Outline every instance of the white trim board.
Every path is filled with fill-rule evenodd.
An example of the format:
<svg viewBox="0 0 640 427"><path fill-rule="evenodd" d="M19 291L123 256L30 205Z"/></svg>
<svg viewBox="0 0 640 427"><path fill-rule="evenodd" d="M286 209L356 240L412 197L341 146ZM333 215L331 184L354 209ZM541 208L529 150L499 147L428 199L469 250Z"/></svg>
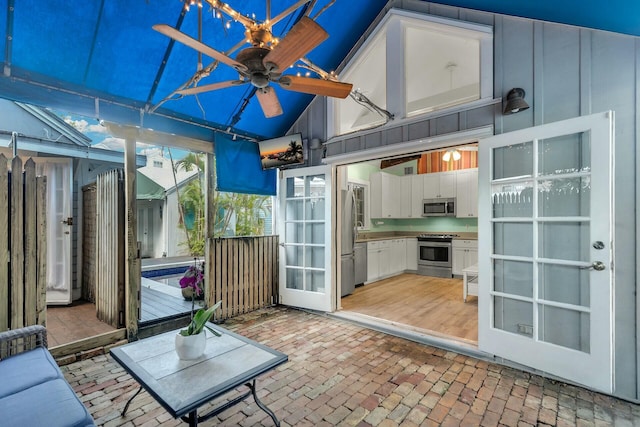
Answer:
<svg viewBox="0 0 640 427"><path fill-rule="evenodd" d="M449 146L470 143L493 135L493 126L486 126L484 127L437 136L430 138L426 138L388 145L366 150L360 150L328 157L322 160L323 163L337 166L342 165L381 158L410 154L408 153L427 151Z"/></svg>

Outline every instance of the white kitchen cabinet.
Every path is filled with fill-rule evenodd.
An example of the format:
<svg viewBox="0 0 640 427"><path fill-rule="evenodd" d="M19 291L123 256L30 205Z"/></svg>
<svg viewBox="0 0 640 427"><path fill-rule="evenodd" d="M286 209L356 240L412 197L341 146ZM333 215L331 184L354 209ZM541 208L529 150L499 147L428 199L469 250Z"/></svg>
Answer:
<svg viewBox="0 0 640 427"><path fill-rule="evenodd" d="M406 238L406 270L412 271L416 271L417 269L418 247L417 238Z"/></svg>
<svg viewBox="0 0 640 427"><path fill-rule="evenodd" d="M401 214L400 209L400 177L392 174L382 173L382 218L399 218Z"/></svg>
<svg viewBox="0 0 640 427"><path fill-rule="evenodd" d="M378 242L367 242L367 282L372 282L377 280L379 276L378 263L379 265L379 257L377 245L374 245Z"/></svg>
<svg viewBox="0 0 640 427"><path fill-rule="evenodd" d="M456 182L457 174L454 170L454 172L443 172L439 173L440 177L440 197L445 198L451 198L456 197Z"/></svg>
<svg viewBox="0 0 640 427"><path fill-rule="evenodd" d="M451 172L429 173L423 175L423 199L448 198L456 197L456 171Z"/></svg>
<svg viewBox="0 0 640 427"><path fill-rule="evenodd" d="M478 263L478 247L477 240L462 240L454 239L452 243L452 273L455 275L463 275L463 269Z"/></svg>
<svg viewBox="0 0 640 427"><path fill-rule="evenodd" d="M412 181L413 175L407 175L399 177L400 195L400 218L413 218L412 193Z"/></svg>
<svg viewBox="0 0 640 427"><path fill-rule="evenodd" d="M369 179L370 183L369 200L369 206L370 218L382 218L382 173L371 173Z"/></svg>
<svg viewBox="0 0 640 427"><path fill-rule="evenodd" d="M390 242L390 250L389 254L390 258L390 275L394 275L402 273L406 268L406 239L402 238L403 239L392 239Z"/></svg>
<svg viewBox="0 0 640 427"><path fill-rule="evenodd" d="M410 176L411 186L411 211L410 218L422 218L422 210L423 208L422 203L424 196L423 192L424 186L423 179L424 174Z"/></svg>
<svg viewBox="0 0 640 427"><path fill-rule="evenodd" d="M372 241L367 243L367 282L372 282L390 275L390 262L389 258L390 252L390 240L380 240L378 241Z"/></svg>
<svg viewBox="0 0 640 427"><path fill-rule="evenodd" d="M399 218L401 214L400 201L400 177L398 176L382 172L371 173L369 178L370 184L370 218Z"/></svg>
<svg viewBox="0 0 640 427"><path fill-rule="evenodd" d="M457 171L456 184L457 191L456 208L456 216L459 218L463 218L478 217L478 168L466 169Z"/></svg>

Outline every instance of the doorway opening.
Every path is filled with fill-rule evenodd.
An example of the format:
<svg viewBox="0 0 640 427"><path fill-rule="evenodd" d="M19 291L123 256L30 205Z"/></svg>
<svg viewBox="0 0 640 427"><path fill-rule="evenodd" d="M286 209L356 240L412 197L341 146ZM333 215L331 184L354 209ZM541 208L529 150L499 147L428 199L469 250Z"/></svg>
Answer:
<svg viewBox="0 0 640 427"><path fill-rule="evenodd" d="M338 167L338 181L351 199L351 203L342 202L338 209L341 257L351 250L354 258L354 273L340 271L341 297L338 302L339 314L360 321L388 326L477 348L478 331L477 268L477 165L477 142L342 165ZM353 233L354 248L345 247L344 242L350 239L349 233ZM465 272L467 277L467 296L464 291Z"/></svg>

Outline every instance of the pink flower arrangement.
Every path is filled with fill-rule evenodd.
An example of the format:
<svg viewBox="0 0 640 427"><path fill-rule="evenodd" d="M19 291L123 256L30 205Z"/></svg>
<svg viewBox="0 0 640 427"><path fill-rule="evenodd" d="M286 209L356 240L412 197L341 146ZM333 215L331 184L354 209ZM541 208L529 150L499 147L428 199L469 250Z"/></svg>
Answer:
<svg viewBox="0 0 640 427"><path fill-rule="evenodd" d="M188 268L185 273L183 277L180 279L179 284L181 288L191 288L194 296L199 296L203 294L203 290L202 286L204 281L204 276L201 268L197 265L193 265Z"/></svg>

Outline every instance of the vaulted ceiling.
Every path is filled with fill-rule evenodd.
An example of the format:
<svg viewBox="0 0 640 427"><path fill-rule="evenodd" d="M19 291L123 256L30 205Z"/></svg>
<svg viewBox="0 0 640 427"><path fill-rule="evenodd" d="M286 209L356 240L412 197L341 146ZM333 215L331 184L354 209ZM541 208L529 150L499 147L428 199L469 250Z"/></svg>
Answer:
<svg viewBox="0 0 640 427"><path fill-rule="evenodd" d="M314 96L286 90L274 84L284 114L266 119L250 84L230 87L197 95L177 95L172 93L191 79L199 68L197 51L151 29L154 24L166 24L198 39L199 12L196 4L186 13L182 0L98 0L70 2L66 0L6 0L0 8L0 23L6 23L3 32L5 43L0 44L3 73L0 77L0 97L22 101L100 119L208 140L219 130L258 139L280 136L287 131ZM386 4L386 0L320 0L307 2L295 0L227 0L231 7L257 21L264 21L268 3L273 18L293 5L299 5L272 28L275 36L283 36L303 16L317 17L317 23L329 33L329 38L306 55L311 62L328 72L338 67L350 50ZM636 0L611 0L607 3L581 0L437 0L438 3L599 29L640 36L640 3ZM245 38L243 25L210 7L216 0L207 0L202 9L202 42L221 52L227 52ZM225 64L220 64L199 81L199 85L237 79L239 73ZM296 67L285 74L306 73L309 69ZM203 55L202 62L205 67L213 63L213 59Z"/></svg>

